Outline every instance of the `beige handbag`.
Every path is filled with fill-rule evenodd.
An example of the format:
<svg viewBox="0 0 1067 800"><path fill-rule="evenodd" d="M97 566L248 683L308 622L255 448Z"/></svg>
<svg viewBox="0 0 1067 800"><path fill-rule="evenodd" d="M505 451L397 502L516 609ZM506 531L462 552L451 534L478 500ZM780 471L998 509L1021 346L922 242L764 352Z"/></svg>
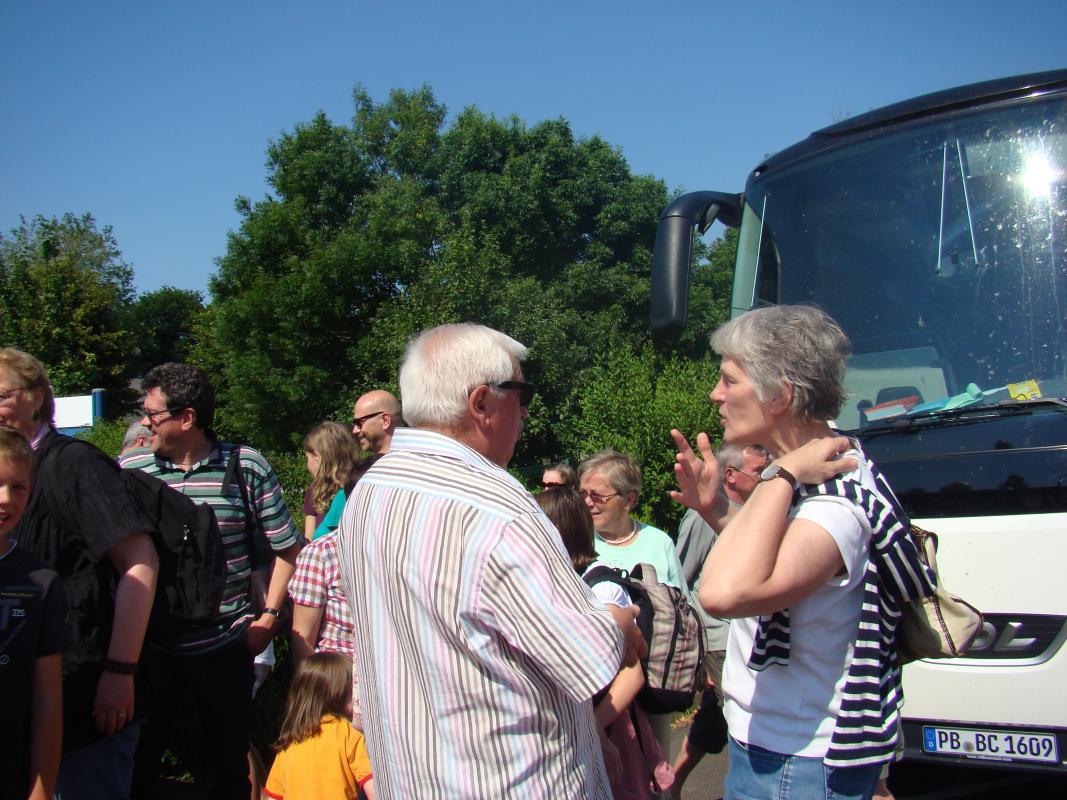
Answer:
<svg viewBox="0 0 1067 800"><path fill-rule="evenodd" d="M902 664L921 659L953 658L963 656L977 638L983 627L983 616L978 610L960 598L946 591L936 565L937 535L911 524L909 534L918 551L921 561L932 569L937 579L937 588L935 594L912 601L905 605L897 634L897 642Z"/></svg>

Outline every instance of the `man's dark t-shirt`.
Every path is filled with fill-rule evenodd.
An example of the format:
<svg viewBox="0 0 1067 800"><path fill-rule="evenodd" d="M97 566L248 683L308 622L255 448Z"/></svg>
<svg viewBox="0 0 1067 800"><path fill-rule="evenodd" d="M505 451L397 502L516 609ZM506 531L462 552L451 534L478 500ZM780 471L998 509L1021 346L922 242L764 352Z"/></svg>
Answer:
<svg viewBox="0 0 1067 800"><path fill-rule="evenodd" d="M64 713L64 749L68 750L88 744L100 737L92 715L95 694L111 633L117 576L107 555L110 549L130 535L151 530L151 524L126 489L119 466L93 445L52 431L45 435L36 449L32 493L24 516L11 536L32 555L58 571L70 603L70 647L63 656ZM135 700L135 708L139 714L142 706Z"/></svg>
<svg viewBox="0 0 1067 800"><path fill-rule="evenodd" d="M36 658L64 652L67 644L67 599L57 573L15 544L0 559L0 721L0 782L16 790L15 796L24 797L28 795L30 724L30 710Z"/></svg>

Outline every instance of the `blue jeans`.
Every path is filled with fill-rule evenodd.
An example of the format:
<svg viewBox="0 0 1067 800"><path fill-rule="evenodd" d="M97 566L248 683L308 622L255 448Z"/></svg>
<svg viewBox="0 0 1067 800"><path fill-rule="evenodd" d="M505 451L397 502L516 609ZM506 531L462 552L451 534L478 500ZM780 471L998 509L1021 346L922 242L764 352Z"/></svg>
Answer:
<svg viewBox="0 0 1067 800"><path fill-rule="evenodd" d="M848 767L830 767L825 765L821 758L786 755L738 742L731 737L729 744L729 767L725 784L725 800L870 800L877 782L882 765Z"/></svg>
<svg viewBox="0 0 1067 800"><path fill-rule="evenodd" d="M102 738L86 746L62 753L55 793L56 800L124 800L129 797L134 763L134 753L137 745L141 724L141 720L135 720L113 735Z"/></svg>

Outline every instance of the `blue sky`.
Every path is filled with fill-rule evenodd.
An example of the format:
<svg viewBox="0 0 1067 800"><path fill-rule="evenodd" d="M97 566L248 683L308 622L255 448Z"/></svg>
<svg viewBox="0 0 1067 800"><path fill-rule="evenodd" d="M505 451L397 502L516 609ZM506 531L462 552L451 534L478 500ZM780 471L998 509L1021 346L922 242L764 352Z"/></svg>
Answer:
<svg viewBox="0 0 1067 800"><path fill-rule="evenodd" d="M634 172L663 178L669 188L739 190L757 160L840 118L925 92L1008 75L1066 67L1067 2L1061 0L998 2L788 2L738 3L600 0L359 2L273 1L99 2L7 0L0 5L0 230L6 233L24 216L92 213L100 225L111 225L140 292L168 285L203 290L240 219L232 204L238 194L258 199L268 192L264 162L268 142L321 109L337 123L351 119L351 88L360 83L380 102L392 88L415 89L426 83L453 114L470 104L498 116L517 115L529 124L563 116L579 136L599 135L622 150Z"/></svg>

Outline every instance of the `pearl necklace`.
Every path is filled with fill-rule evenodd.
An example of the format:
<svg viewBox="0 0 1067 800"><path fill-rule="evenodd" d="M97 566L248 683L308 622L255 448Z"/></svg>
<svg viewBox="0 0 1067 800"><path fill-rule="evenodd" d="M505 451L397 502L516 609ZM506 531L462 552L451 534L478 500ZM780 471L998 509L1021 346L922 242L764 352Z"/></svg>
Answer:
<svg viewBox="0 0 1067 800"><path fill-rule="evenodd" d="M597 531L597 537L604 543L614 546L621 546L626 544L632 540L637 535L639 528L638 524L635 520L631 520L632 524L632 530L630 534L621 539L615 540L610 540L604 539Z"/></svg>

